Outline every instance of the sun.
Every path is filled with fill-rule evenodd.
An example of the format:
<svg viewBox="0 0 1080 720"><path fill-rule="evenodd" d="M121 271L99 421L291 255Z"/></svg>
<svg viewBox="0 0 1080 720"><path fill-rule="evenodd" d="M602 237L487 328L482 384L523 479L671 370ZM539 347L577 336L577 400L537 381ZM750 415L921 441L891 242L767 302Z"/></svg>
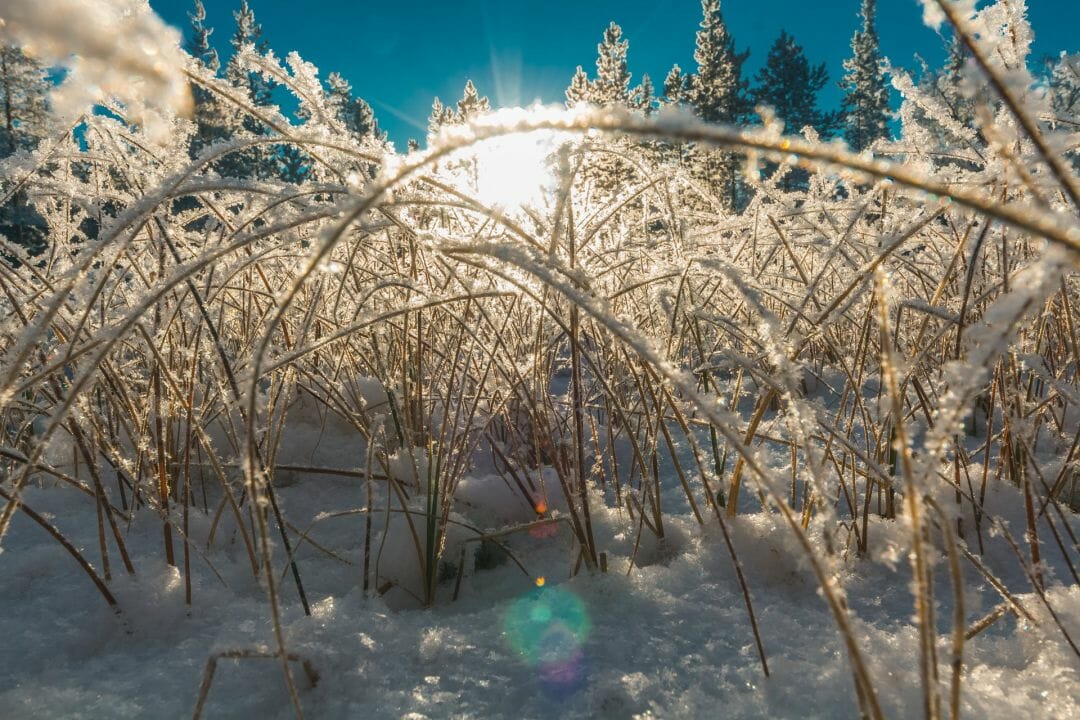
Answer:
<svg viewBox="0 0 1080 720"><path fill-rule="evenodd" d="M542 205L554 188L556 180L553 154L564 140L557 132L538 130L487 139L470 148L468 153L474 176L469 179L477 198L486 205L506 211Z"/></svg>

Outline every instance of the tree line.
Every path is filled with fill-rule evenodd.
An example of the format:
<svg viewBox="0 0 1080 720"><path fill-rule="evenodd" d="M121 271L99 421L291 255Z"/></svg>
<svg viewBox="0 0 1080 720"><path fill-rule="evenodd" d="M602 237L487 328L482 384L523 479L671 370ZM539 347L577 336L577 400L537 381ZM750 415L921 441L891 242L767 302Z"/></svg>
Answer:
<svg viewBox="0 0 1080 720"><path fill-rule="evenodd" d="M693 72L674 64L658 92L647 73L634 86L628 66L629 45L619 25L613 22L603 31L592 76L579 64L564 93L567 107L588 104L620 107L648 115L664 107L683 108L704 122L750 126L776 117L791 134L807 131L825 140L841 134L851 148L861 152L890 137L890 88L876 30L876 0L861 0L861 23L851 39L851 55L844 63L842 107L837 112L820 109L817 96L830 81L824 63L812 64L794 36L782 30L753 79L743 71L750 51L738 50L721 12L721 0L702 0L702 17L695 39ZM272 136L273 131L248 109L273 109L276 82L242 64L240 57L247 47L262 54L270 50L248 0L233 13L235 28L228 44L233 52L224 66L213 44L202 0L195 0L184 47L202 73L224 80L237 91L239 102L225 98L195 82L192 86L195 128L188 151L193 158L214 144L243 136ZM18 47L0 46L0 160L33 150L51 130L47 96L54 82L49 69ZM295 145L266 143L226 155L212 167L224 177L304 183L312 169L309 159ZM731 152L700 148L660 148L659 159L683 164L730 211L740 206L739 158ZM352 135L386 146L387 139L369 103L354 94L351 84L340 73L330 72L322 82L331 107ZM972 125L973 104L959 90L965 55L963 45L954 42L945 69L923 72L919 88L938 98L962 126ZM492 108L470 79L460 100L448 105L435 98L427 129L433 133L445 124L464 123ZM24 192L16 191L0 206L0 232L22 245L31 245L37 220ZM1080 87L1075 68L1065 59L1048 63L1044 77L1055 90L1054 98L1080 98L1080 90L1071 95L1061 87ZM795 170L783 180L788 190L806 180ZM0 188L13 182L5 173ZM303 120L302 107L293 113ZM420 145L410 139L410 150Z"/></svg>

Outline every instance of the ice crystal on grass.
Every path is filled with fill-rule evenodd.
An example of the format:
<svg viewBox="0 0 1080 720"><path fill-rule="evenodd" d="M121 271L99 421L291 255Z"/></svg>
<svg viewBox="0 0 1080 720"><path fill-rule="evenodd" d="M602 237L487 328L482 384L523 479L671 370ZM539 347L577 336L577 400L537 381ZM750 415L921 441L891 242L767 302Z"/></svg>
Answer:
<svg viewBox="0 0 1080 720"><path fill-rule="evenodd" d="M1080 224L1073 167L1078 109L1067 55L1039 83L1026 64L1031 38L1022 2L925 4L930 22L945 8L976 57L919 78L888 68L902 99L900 133L854 151L764 113L755 128L703 121L738 121L738 55L713 2L704 2L702 43L723 45L727 64L671 73L659 114L626 84L625 41L613 25L602 49L606 106L588 105L589 78L574 80L573 107L489 111L473 83L455 112L440 104L426 148L396 154L343 77L256 47L250 7L225 79L208 59L168 61L174 42L136 2L70 7L121 22L159 45L99 47L19 1L3 11L5 37L79 51L71 83L116 61L84 98L116 112L87 115L77 137L28 140L0 164L0 189L47 242L30 253L5 226L0 276L0 602L27 671L0 666L13 708L78 676L105 703L146 695L138 673L118 657L161 660L154 697L171 713L187 712L207 651L223 652L204 703L251 715L314 703L322 714L544 716L556 698L563 714L707 715L722 698L738 715L905 715L921 704L995 718L1031 709L999 691L1011 682L1074 710L1077 553L1077 325ZM196 87L194 121L173 116L175 78ZM161 112L163 135L139 117L134 88ZM116 610L136 635L100 640ZM58 681L49 647L78 655ZM86 712L79 697L56 700L54 716ZM272 84L296 96L294 113L275 107ZM273 698L249 690L271 678L286 678ZM95 587L102 602L69 604Z"/></svg>
<svg viewBox="0 0 1080 720"><path fill-rule="evenodd" d="M72 123L94 104L116 99L124 104L123 112L130 122L143 126L148 136L160 141L171 131L171 119L174 114L187 115L191 109L191 98L183 69L185 65L178 32L165 24L140 0L103 0L96 2L81 0L61 0L45 3L28 0L10 0L0 12L0 37L20 45L35 55L67 66L68 75L53 95L53 104L61 122Z"/></svg>

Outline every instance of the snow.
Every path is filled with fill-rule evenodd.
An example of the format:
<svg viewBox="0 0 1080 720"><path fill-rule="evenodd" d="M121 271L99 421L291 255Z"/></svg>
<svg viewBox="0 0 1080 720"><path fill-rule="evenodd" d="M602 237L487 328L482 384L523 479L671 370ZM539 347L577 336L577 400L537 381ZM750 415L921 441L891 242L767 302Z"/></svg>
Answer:
<svg viewBox="0 0 1080 720"><path fill-rule="evenodd" d="M363 505L362 480L303 474L277 491L289 518L338 559L302 544L297 555L314 612L304 618L292 587L282 582L288 649L309 661L320 677L313 689L294 668L308 717L601 717L707 717L722 707L725 717L839 717L856 715L847 657L800 550L771 514L746 514L728 522L751 588L772 676L763 677L747 625L741 596L715 522L700 529L688 514L666 516L667 537L660 544L646 532L630 575L626 574L637 528L624 512L593 506L598 543L608 552L608 572L571 574L573 544L565 528L503 537L530 570L527 576L511 562L468 563L458 600L452 602L453 572L442 579L435 608L422 610L401 593L365 596L358 582L364 515L326 516ZM126 535L139 575L112 580L123 612L114 615L60 547L21 515L12 524L0 570L0 635L6 639L0 659L0 703L14 718L181 717L192 712L206 659L218 652L271 647L265 600L236 541L224 527L208 556L224 585L199 557L192 557L194 606L185 606L182 576L162 563L157 516L144 510ZM1070 718L1080 711L1080 666L1032 592L1017 595L1040 625L1005 618L966 644L962 709L969 718L1029 717L1036 702L1041 718ZM904 716L919 704L917 649L904 553L911 537L901 524L877 520L870 528L876 556L835 566L887 715ZM276 661L257 659L220 660L203 717L292 717ZM499 526L529 518L512 493L499 494L497 477L469 475L460 485L461 519ZM25 502L52 517L76 544L88 550L96 543L84 495L67 487L27 488ZM310 463L328 460L348 444L347 431L298 412L291 435ZM419 590L415 556L401 540L400 514L387 529L391 552L382 556L382 575ZM1080 628L1080 588L1052 584L1047 596L1066 627ZM950 617L948 577L942 563L936 577L943 679ZM997 603L996 595L968 571L968 617L977 617ZM986 563L1011 584L1017 581L1005 543L989 540ZM1015 489L996 486L986 501L991 513L1020 507ZM191 538L201 548L209 529L209 519L193 512ZM456 561L463 532L449 537L445 560ZM1064 577L1060 561L1047 560L1049 577ZM376 536L381 535L385 516L376 511Z"/></svg>

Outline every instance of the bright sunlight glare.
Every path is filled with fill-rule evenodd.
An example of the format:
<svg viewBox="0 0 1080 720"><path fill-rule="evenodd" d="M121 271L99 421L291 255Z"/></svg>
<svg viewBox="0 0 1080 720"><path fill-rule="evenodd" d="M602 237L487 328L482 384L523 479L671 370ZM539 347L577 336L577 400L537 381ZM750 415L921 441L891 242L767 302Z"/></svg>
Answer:
<svg viewBox="0 0 1080 720"><path fill-rule="evenodd" d="M556 180L553 166L555 150L564 139L563 134L547 131L532 131L493 138L480 142L469 151L476 164L475 189L478 198L485 204L505 210L540 205L548 193L552 191Z"/></svg>

